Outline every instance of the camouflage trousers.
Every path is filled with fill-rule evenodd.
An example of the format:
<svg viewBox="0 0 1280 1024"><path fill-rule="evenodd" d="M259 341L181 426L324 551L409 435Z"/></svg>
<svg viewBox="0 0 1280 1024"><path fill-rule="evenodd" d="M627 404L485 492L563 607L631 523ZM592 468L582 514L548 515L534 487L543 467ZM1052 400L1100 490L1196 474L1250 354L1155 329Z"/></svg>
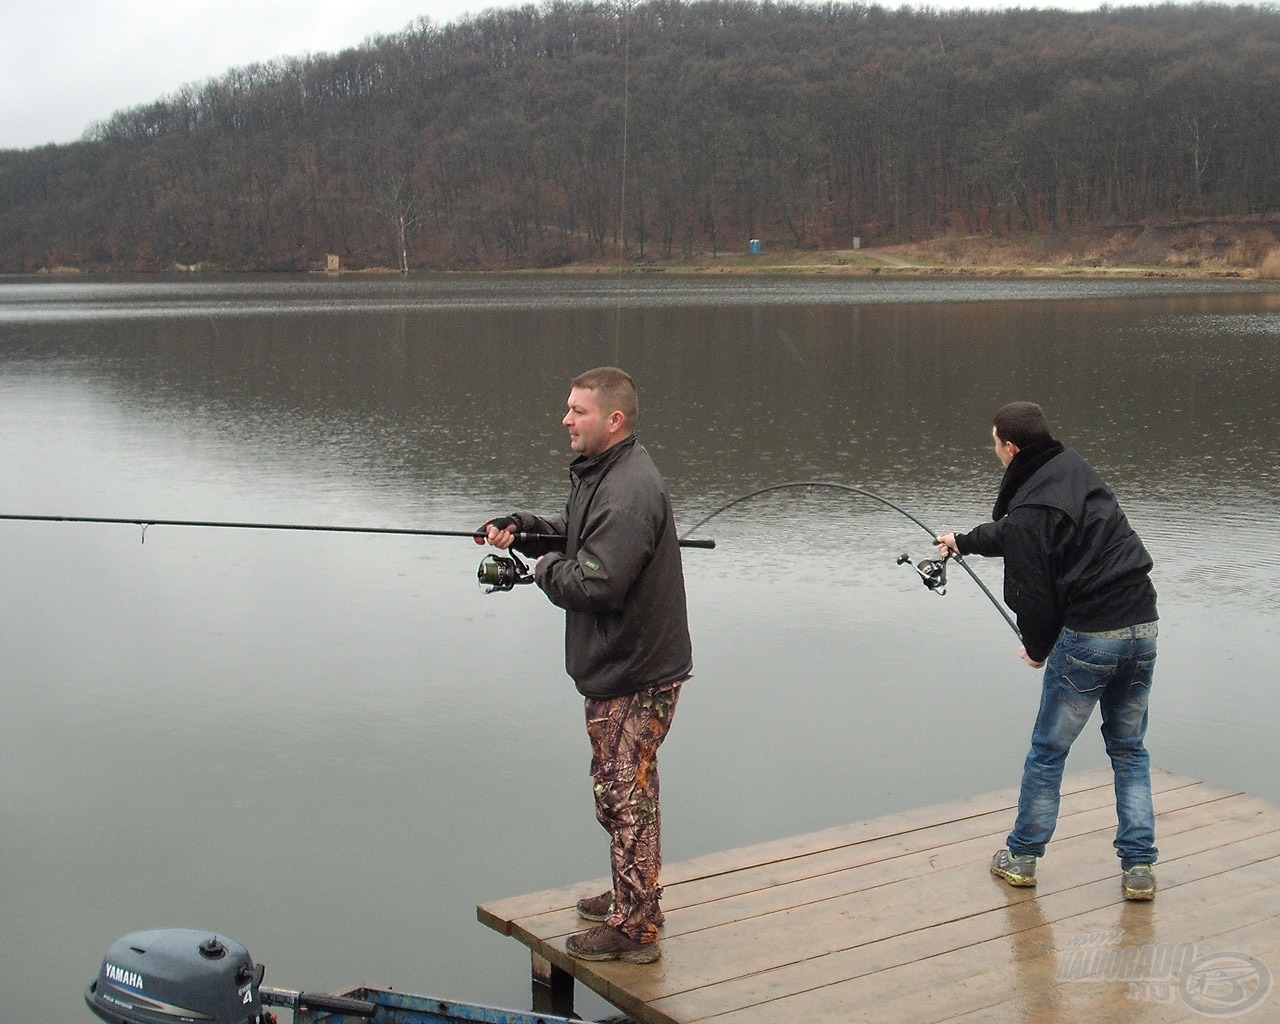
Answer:
<svg viewBox="0 0 1280 1024"><path fill-rule="evenodd" d="M642 943L658 937L653 919L657 914L660 894L659 877L661 866L659 788L656 753L669 730L682 683L674 683L650 690L608 699L585 698L586 725L592 751L591 767L597 819L609 833L614 899L613 909L605 923Z"/></svg>

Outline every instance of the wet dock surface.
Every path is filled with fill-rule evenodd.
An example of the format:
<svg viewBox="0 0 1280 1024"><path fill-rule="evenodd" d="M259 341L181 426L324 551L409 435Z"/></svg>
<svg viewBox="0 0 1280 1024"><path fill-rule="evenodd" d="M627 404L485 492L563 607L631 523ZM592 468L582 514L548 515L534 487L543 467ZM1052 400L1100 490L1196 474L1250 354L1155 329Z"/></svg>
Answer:
<svg viewBox="0 0 1280 1024"><path fill-rule="evenodd" d="M1066 776L1058 832L1039 868L1036 889L1014 889L990 875L987 863L1012 826L1017 797L1015 788L675 863L664 867L662 959L654 965L578 962L564 952L565 937L588 926L573 910L576 899L607 889L607 879L486 903L477 909L481 922L526 944L564 1012L574 978L642 1024L773 1024L783 1021L895 1024L938 1022L1200 1021L1234 1013L1243 1021L1278 1019L1280 996L1271 992L1272 972L1280 974L1280 807L1267 800L1169 772L1152 772L1160 859L1156 900L1126 903L1121 893L1111 772L1101 769Z"/></svg>

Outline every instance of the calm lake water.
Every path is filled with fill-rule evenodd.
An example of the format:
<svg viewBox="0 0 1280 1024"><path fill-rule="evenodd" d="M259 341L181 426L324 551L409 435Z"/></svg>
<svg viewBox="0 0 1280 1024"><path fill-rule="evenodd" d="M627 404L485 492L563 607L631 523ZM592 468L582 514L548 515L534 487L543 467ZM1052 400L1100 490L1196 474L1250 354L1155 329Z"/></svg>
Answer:
<svg viewBox="0 0 1280 1024"><path fill-rule="evenodd" d="M1081 449L1111 482L1155 558L1163 628L1149 743L1155 765L1280 801L1276 506L1280 490L1280 290L1250 283L880 281L449 277L400 280L263 279L0 283L0 513L468 529L512 507L560 508L571 454L559 420L571 375L602 362L627 366L641 385L641 437L664 471L684 527L747 491L784 481L829 480L867 488L903 506L934 529L967 528L988 516L1001 470L988 443L991 412L1015 397L1041 401L1061 439ZM90 1021L81 996L111 941L136 928L215 929L245 944L278 987L329 989L362 982L522 1008L529 1003L527 954L474 920L477 902L607 875L606 841L592 814L580 701L563 670L563 617L533 588L484 596L474 578L482 551L466 539L151 527L56 524L1 522L0 735L0 989L9 1021ZM925 531L887 508L843 492L783 490L740 504L704 528L719 548L684 552L696 662L662 758L666 858L674 860L1015 785L1038 699L1038 675L1018 661L1016 638L969 578L955 571L946 597L929 594L895 556L931 554ZM1095 728L1073 750L1069 771L1106 763ZM1001 565L974 559L975 568L999 594ZM584 1015L608 1009L580 996Z"/></svg>

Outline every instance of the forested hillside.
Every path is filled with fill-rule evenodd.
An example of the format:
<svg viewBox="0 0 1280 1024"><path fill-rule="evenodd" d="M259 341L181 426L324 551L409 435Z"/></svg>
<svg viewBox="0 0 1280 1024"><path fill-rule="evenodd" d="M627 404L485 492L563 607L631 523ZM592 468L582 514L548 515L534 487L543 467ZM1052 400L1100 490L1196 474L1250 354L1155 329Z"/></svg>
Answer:
<svg viewBox="0 0 1280 1024"><path fill-rule="evenodd" d="M1205 216L1240 216L1280 212L1280 10L1274 6L1200 6L944 13L838 3L796 5L748 0L654 0L627 4L550 1L439 26L424 22L337 55L316 55L241 68L145 106L116 113L75 144L0 153L0 271L28 271L59 266L161 271L177 265L259 270L309 270L336 253L348 267L470 268L553 265L584 257L667 258L746 247L748 238L798 248L912 240L951 232L1000 234Z"/></svg>

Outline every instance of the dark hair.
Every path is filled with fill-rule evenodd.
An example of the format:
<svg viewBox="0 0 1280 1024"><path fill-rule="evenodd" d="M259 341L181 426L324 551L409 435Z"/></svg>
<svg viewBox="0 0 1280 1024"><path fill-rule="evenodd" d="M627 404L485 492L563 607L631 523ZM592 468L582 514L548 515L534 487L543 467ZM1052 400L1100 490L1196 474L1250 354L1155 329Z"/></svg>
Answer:
<svg viewBox="0 0 1280 1024"><path fill-rule="evenodd" d="M993 420L996 436L1002 441L1015 444L1021 449L1035 442L1051 438L1047 419L1043 410L1038 404L1025 401L1008 403L996 412Z"/></svg>
<svg viewBox="0 0 1280 1024"><path fill-rule="evenodd" d="M581 373L571 381L571 387L593 390L601 410L606 416L616 410L623 413L627 430L633 429L638 415L638 398L633 378L623 370L607 366L592 369Z"/></svg>

